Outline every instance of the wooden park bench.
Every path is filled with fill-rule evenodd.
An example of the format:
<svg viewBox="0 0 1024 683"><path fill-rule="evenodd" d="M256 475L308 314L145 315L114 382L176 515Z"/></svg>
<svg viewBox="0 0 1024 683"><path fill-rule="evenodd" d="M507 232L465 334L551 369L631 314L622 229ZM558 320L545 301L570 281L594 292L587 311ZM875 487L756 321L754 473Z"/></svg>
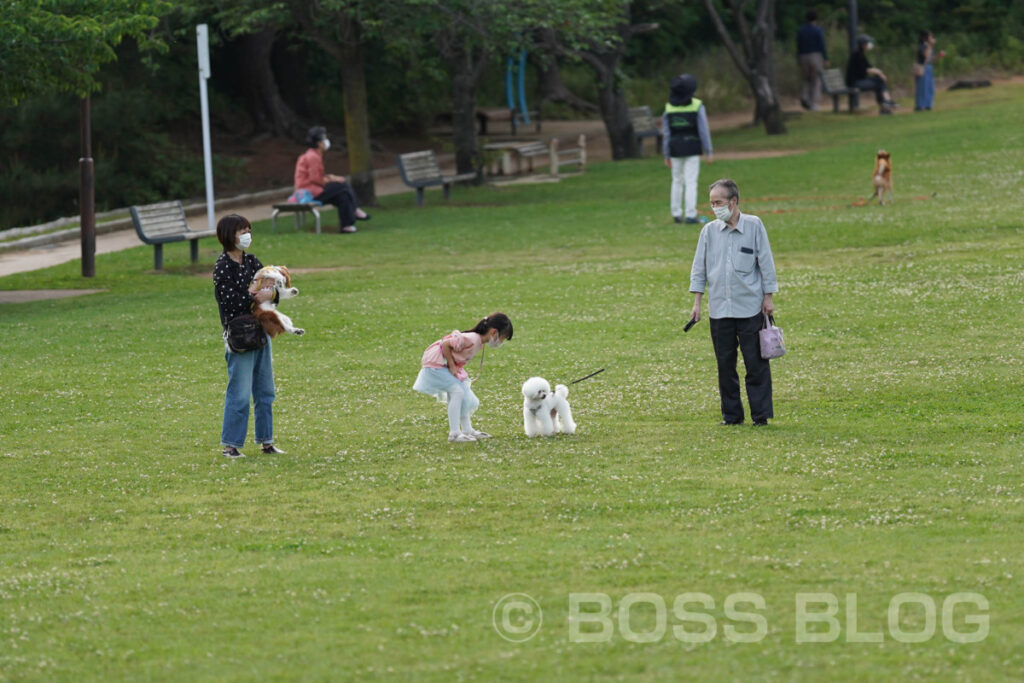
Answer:
<svg viewBox="0 0 1024 683"><path fill-rule="evenodd" d="M491 122L509 121L511 134L516 136L518 125L522 123L522 114L512 109L496 107L497 108L476 108L476 117L479 124L479 135L488 135L487 126ZM535 130L539 133L541 129L540 113L531 111L527 113L531 120L535 125Z"/></svg>
<svg viewBox="0 0 1024 683"><path fill-rule="evenodd" d="M645 138L653 136L656 140L656 153L661 147L663 138L660 121L654 119L650 107L646 106L632 107L629 110L629 115L635 136L637 148L637 155L643 157L643 143Z"/></svg>
<svg viewBox="0 0 1024 683"><path fill-rule="evenodd" d="M549 173L555 177L559 176L560 167L566 165L576 165L579 173L584 171L586 163L586 135L580 134L577 139L577 147L559 150L559 142L557 138L552 138L549 145Z"/></svg>
<svg viewBox="0 0 1024 683"><path fill-rule="evenodd" d="M190 228L186 220L184 208L180 200L130 207L130 213L134 227L140 239L145 243L154 246L154 270L163 270L163 244L188 240L191 248L191 263L198 262L198 239L216 235L216 230L195 231Z"/></svg>
<svg viewBox="0 0 1024 683"><path fill-rule="evenodd" d="M824 95L832 96L833 102L833 112L837 114L840 110L839 98L844 95L848 95L849 112L855 111L858 105L859 97L859 89L847 85L840 69L835 68L821 70L820 75Z"/></svg>
<svg viewBox="0 0 1024 683"><path fill-rule="evenodd" d="M424 199L424 191L426 187L442 186L445 200L449 198L451 185L456 182L462 182L475 179L478 175L474 172L446 176L442 174L435 155L433 151L424 151L398 155L397 163L403 182L408 186L416 190L417 206L422 206Z"/></svg>

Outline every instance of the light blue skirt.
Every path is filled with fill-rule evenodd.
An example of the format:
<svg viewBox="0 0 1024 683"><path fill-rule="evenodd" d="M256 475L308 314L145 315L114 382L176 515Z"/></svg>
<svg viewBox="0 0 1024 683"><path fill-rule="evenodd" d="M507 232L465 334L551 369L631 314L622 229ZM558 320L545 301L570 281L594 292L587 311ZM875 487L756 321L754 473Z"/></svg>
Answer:
<svg viewBox="0 0 1024 683"><path fill-rule="evenodd" d="M467 394L471 394L471 382L468 378L461 381L455 378L447 368L434 368L422 367L412 388L422 393L433 396L440 402L447 403L448 394L454 385L462 384Z"/></svg>

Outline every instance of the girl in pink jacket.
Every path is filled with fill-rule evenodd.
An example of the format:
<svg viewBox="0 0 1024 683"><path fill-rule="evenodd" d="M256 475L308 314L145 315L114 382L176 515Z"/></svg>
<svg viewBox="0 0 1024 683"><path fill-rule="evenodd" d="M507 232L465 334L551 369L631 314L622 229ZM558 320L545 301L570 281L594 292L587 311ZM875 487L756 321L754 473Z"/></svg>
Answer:
<svg viewBox="0 0 1024 683"><path fill-rule="evenodd" d="M481 320L473 329L460 332L456 330L430 345L422 355L422 367L412 388L423 393L434 396L440 401L448 404L449 431L448 438L449 442L470 442L491 437L487 433L474 429L471 423L471 417L478 407L479 401L471 389L471 381L465 368L466 364L482 349L485 342L496 349L513 336L513 327L509 318L503 313L495 312Z"/></svg>

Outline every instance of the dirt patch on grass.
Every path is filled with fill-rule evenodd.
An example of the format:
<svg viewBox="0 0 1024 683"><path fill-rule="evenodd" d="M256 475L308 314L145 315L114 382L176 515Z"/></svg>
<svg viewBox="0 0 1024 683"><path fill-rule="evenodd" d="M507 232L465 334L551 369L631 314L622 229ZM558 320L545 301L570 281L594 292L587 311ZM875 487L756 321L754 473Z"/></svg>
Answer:
<svg viewBox="0 0 1024 683"><path fill-rule="evenodd" d="M16 290L0 291L0 304L17 303L21 303L53 299L67 298L97 293L107 291L103 289L46 289L44 290Z"/></svg>

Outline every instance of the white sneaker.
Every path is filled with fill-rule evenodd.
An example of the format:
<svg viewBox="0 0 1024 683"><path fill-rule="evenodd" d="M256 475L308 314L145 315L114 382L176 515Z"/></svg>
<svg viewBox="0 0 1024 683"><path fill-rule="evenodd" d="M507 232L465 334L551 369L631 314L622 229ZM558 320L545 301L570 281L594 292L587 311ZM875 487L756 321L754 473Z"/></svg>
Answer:
<svg viewBox="0 0 1024 683"><path fill-rule="evenodd" d="M485 432L473 429L468 433L478 440L491 438L491 435Z"/></svg>
<svg viewBox="0 0 1024 683"><path fill-rule="evenodd" d="M469 434L461 433L456 434L450 434L448 438L448 442L454 442L458 443L463 442L474 442L478 440L475 437Z"/></svg>

